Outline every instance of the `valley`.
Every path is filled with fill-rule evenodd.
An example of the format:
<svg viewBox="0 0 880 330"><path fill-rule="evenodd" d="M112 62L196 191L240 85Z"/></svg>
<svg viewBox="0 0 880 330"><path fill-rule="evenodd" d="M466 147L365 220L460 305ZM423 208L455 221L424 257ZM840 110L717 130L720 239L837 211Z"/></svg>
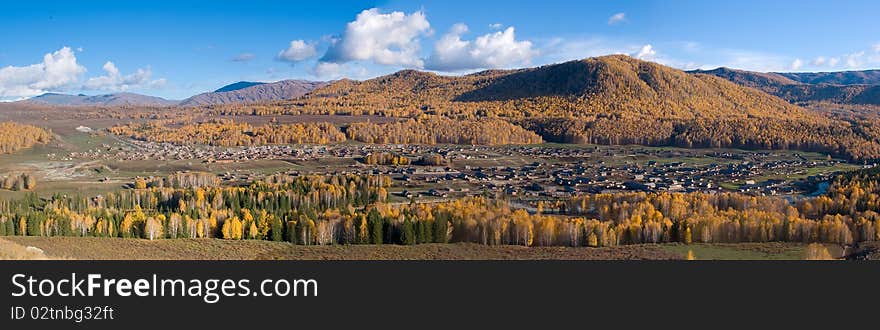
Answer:
<svg viewBox="0 0 880 330"><path fill-rule="evenodd" d="M44 128L52 137L0 157L0 172L31 180L0 191L0 222L8 239L46 251L51 258L128 258L109 251L150 250L145 258L346 259L677 259L691 257L710 259L800 259L808 249L828 250L834 258L845 258L862 244L880 239L876 203L859 192L874 189L877 134L856 119L803 108L757 90L703 74L691 74L620 56L608 56L537 68L446 77L409 70L361 82L345 80L323 84L290 99L207 105L56 105L21 102L0 104L0 120ZM268 84L239 84L229 88L256 89ZM71 247L86 244L90 252Z"/></svg>

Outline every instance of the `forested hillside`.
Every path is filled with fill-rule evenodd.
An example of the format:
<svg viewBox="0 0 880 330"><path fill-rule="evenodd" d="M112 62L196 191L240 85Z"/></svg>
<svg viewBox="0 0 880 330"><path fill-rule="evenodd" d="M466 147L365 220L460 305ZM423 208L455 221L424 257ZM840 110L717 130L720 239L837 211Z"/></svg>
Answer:
<svg viewBox="0 0 880 330"><path fill-rule="evenodd" d="M252 126L246 123L239 123L229 120L215 120L201 123L191 123L172 126L160 121L138 124L117 125L108 129L114 134L145 141L158 142L165 142L177 144L199 144L221 146L244 146L268 144L322 144L340 142L345 140L345 135L335 126L329 123L305 123L278 125Z"/></svg>
<svg viewBox="0 0 880 330"><path fill-rule="evenodd" d="M342 79L297 99L273 104L250 106L235 105L216 107L210 110L217 114L269 115L274 114L322 114L373 115L416 118L425 114L441 116L457 120L481 120L497 118L522 126L541 135L545 140L574 143L673 145L687 147L731 147L765 149L794 149L823 152L858 160L880 158L880 145L873 127L862 122L838 120L803 108L753 88L745 87L709 74L689 74L679 70L621 55L613 55L521 70L493 70L457 77L451 77L409 70L361 82ZM794 81L779 75L769 74L749 80L749 84L756 85L769 81L775 84L789 84ZM384 140L396 140L389 130Z"/></svg>
<svg viewBox="0 0 880 330"><path fill-rule="evenodd" d="M177 144L198 144L222 146L243 146L273 144L325 144L343 142L346 138L364 143L397 144L464 144L483 145L532 144L544 142L539 135L500 119L488 119L477 121L460 121L437 116L424 116L403 122L379 124L368 122L354 123L347 127L345 134L333 124L324 122L254 126L229 120L212 120L207 122L179 124L167 124L163 121L155 121L148 123L119 125L109 128L110 133L144 141L167 142Z"/></svg>

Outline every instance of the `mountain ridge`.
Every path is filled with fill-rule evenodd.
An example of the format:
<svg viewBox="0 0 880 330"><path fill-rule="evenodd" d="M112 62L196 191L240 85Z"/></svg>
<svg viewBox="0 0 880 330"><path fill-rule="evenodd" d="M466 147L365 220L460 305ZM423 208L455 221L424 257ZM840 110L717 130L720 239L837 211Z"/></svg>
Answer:
<svg viewBox="0 0 880 330"><path fill-rule="evenodd" d="M666 106L665 116L691 118L705 116L737 114L744 115L743 109L769 107L767 111L756 111L751 115L762 116L772 110L795 113L801 109L773 96L740 86L716 77L693 75L652 62L641 61L624 55L610 55L531 68L511 70L492 70L461 76L445 76L411 70L404 70L384 76L362 81L339 81L317 89L295 102L305 102L307 108L310 102L345 104L348 108L366 107L373 108L400 109L414 115L426 108L442 113L445 107L464 111L474 105L507 107L508 117L531 116L522 112L561 116L572 115L584 116L615 113L624 108L629 111L644 113L645 105ZM537 101L553 103L560 109L540 109L528 104ZM755 99L747 104L739 104L747 99ZM339 99L332 102L324 99Z"/></svg>
<svg viewBox="0 0 880 330"><path fill-rule="evenodd" d="M46 93L24 100L16 102L47 105L72 106L84 106L89 105L112 106L122 106L126 105L133 106L168 106L177 104L177 101L164 99L164 98L128 92L93 95L77 94L77 95L57 93Z"/></svg>
<svg viewBox="0 0 880 330"><path fill-rule="evenodd" d="M441 116L466 121L501 118L536 132L548 141L569 143L610 144L720 148L740 148L761 150L788 149L827 153L857 159L880 159L880 145L875 128L826 116L755 88L750 88L711 74L692 73L623 55L608 55L530 68L511 70L490 70L462 76L442 76L434 73L406 70L363 81L337 81L315 90L297 99L243 109L228 107L214 110L227 114L326 114L369 115L416 118L423 116ZM755 79L770 81L779 86L805 86L781 75L767 74Z"/></svg>
<svg viewBox="0 0 880 330"><path fill-rule="evenodd" d="M231 84L219 89L230 88L238 88L220 92L210 92L199 94L183 100L178 104L182 106L198 106L237 103L243 104L248 103L270 102L298 98L315 89L324 86L326 82L299 80L283 80L278 82L268 83L254 83L248 87L239 88L242 82Z"/></svg>
<svg viewBox="0 0 880 330"><path fill-rule="evenodd" d="M807 73L766 73L732 69L722 67L717 69L687 71L691 74L704 75L711 75L723 78L742 86L754 88L779 97L793 103L827 102L836 104L855 105L880 105L880 70Z"/></svg>
<svg viewBox="0 0 880 330"><path fill-rule="evenodd" d="M241 81L233 83L224 86L219 89L212 91L216 93L223 92L228 92L242 89L254 86L265 84L265 82L256 82Z"/></svg>

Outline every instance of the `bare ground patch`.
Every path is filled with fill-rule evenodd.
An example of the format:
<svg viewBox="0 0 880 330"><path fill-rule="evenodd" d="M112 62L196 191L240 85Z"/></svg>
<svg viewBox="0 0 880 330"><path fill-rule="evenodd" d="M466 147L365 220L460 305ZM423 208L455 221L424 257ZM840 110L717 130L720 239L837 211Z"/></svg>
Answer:
<svg viewBox="0 0 880 330"><path fill-rule="evenodd" d="M49 259L41 249L31 246L25 246L0 238L0 260L44 260Z"/></svg>

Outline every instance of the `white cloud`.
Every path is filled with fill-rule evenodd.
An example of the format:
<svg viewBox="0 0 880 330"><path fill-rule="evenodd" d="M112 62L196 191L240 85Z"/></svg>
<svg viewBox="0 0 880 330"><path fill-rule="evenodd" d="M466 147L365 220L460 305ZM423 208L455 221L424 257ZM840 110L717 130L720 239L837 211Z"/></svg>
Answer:
<svg viewBox="0 0 880 330"><path fill-rule="evenodd" d="M468 31L468 27L464 24L459 23L454 25L449 32L436 42L432 54L428 60L427 69L450 72L475 69L504 68L529 64L538 53L530 41L517 41L515 37L515 31L514 27L480 36L472 41L460 39L462 35Z"/></svg>
<svg viewBox="0 0 880 330"><path fill-rule="evenodd" d="M107 75L89 78L81 88L85 90L95 90L124 91L133 88L145 87L154 88L163 86L167 81L164 79L150 80L152 73L150 68L143 69L139 68L133 73L123 76L113 62L108 61L102 66Z"/></svg>
<svg viewBox="0 0 880 330"><path fill-rule="evenodd" d="M317 78L324 80L337 79L347 77L357 79L365 79L371 77L369 70L361 64L352 62L346 63L318 62L310 71L309 73Z"/></svg>
<svg viewBox="0 0 880 330"><path fill-rule="evenodd" d="M796 70L794 71L801 69L803 65L803 61L799 58L797 58L790 64L789 68L792 70Z"/></svg>
<svg viewBox="0 0 880 330"><path fill-rule="evenodd" d="M504 26L500 23L492 23L494 24L490 24L489 27L490 29L497 30L501 29Z"/></svg>
<svg viewBox="0 0 880 330"><path fill-rule="evenodd" d="M654 50L652 45L648 44L641 47L638 52L631 55L632 56L636 58L641 59L649 60L653 58L656 54L656 51Z"/></svg>
<svg viewBox="0 0 880 330"><path fill-rule="evenodd" d="M691 53L697 52L703 49L699 42L690 41L686 41L681 43L681 48L685 51Z"/></svg>
<svg viewBox="0 0 880 330"><path fill-rule="evenodd" d="M290 42L289 47L278 54L278 59L290 62L299 62L317 56L317 51L314 43L308 43L303 40L294 40Z"/></svg>
<svg viewBox="0 0 880 330"><path fill-rule="evenodd" d="M811 64L814 66L824 66L828 61L825 57L821 56L819 56L817 57L811 61Z"/></svg>
<svg viewBox="0 0 880 330"><path fill-rule="evenodd" d="M829 66L832 67L836 67L840 60L838 57L831 57L833 58L829 58L828 63Z"/></svg>
<svg viewBox="0 0 880 330"><path fill-rule="evenodd" d="M319 62L312 71L312 74L317 77L324 79L335 79L341 77L342 68L342 64L329 62Z"/></svg>
<svg viewBox="0 0 880 330"><path fill-rule="evenodd" d="M618 23L623 22L626 20L625 13L621 12L622 13L617 13L608 18L608 25L613 25Z"/></svg>
<svg viewBox="0 0 880 330"><path fill-rule="evenodd" d="M659 54L653 44L641 44L615 39L609 39L597 37L578 39L569 39L555 38L541 44L540 48L542 57L534 62L555 63L592 57L610 55L626 55L634 58L638 58L685 70L689 70L704 67L700 64L688 59L680 59L672 58ZM667 43L668 47L677 49L687 46L683 43ZM694 43L694 52L702 49Z"/></svg>
<svg viewBox="0 0 880 330"><path fill-rule="evenodd" d="M35 96L50 91L62 90L77 82L80 76L86 72L86 68L78 64L74 52L68 47L63 47L57 51L44 55L43 62L22 67L8 66L0 69L0 98L17 98Z"/></svg>
<svg viewBox="0 0 880 330"><path fill-rule="evenodd" d="M394 12L386 14L380 13L376 7L359 13L353 22L348 23L345 31L341 38L331 45L321 62L342 63L353 61L371 61L378 64L418 68L424 67L423 61L419 56L420 43L418 38L431 34L430 25L424 13L420 11L408 15L402 12Z"/></svg>
<svg viewBox="0 0 880 330"><path fill-rule="evenodd" d="M845 60L845 64L848 68L855 69L861 67L863 64L863 58L865 54L864 50L860 52L858 52L846 55Z"/></svg>
<svg viewBox="0 0 880 330"><path fill-rule="evenodd" d="M630 47L611 40L607 40L602 38L595 37L587 39L576 39L568 40L560 38L556 38L551 40L542 47L542 52L545 56L547 62L560 62L604 55L613 54L628 54L639 49L636 47Z"/></svg>
<svg viewBox="0 0 880 330"><path fill-rule="evenodd" d="M880 53L880 43L878 43L874 45L873 44L872 48L875 53Z"/></svg>
<svg viewBox="0 0 880 330"><path fill-rule="evenodd" d="M251 53L242 53L232 58L232 61L237 62L247 62L253 60L255 57L255 55Z"/></svg>
<svg viewBox="0 0 880 330"><path fill-rule="evenodd" d="M766 72L788 71L792 63L790 57L766 53L747 50L733 49L719 49L707 54L715 59L711 65L705 65L700 68L707 69L713 69L721 66L730 68L753 71Z"/></svg>

